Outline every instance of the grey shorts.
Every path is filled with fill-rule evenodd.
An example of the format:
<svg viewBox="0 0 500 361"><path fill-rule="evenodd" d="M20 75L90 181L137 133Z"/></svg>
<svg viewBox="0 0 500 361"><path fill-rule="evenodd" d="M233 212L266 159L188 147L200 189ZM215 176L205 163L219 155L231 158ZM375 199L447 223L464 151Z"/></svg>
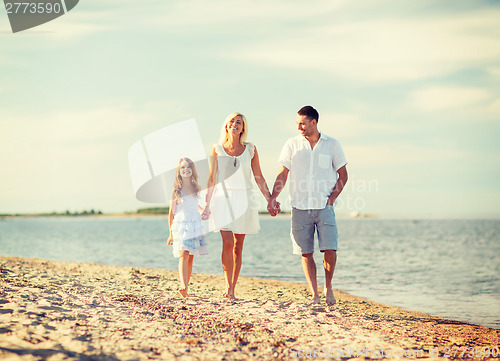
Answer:
<svg viewBox="0 0 500 361"><path fill-rule="evenodd" d="M319 248L321 252L328 250L337 250L338 234L333 206L327 205L324 209L312 210L303 210L292 208L291 236L294 254L308 254L314 252L314 235L317 230Z"/></svg>

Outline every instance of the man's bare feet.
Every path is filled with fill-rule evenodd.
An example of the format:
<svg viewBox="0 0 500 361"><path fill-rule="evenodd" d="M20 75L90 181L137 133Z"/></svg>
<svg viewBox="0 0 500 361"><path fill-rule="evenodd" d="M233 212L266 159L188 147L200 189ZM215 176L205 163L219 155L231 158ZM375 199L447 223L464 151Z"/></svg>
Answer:
<svg viewBox="0 0 500 361"><path fill-rule="evenodd" d="M183 298L187 298L188 296L188 294L187 289L183 288L184 289L179 289L179 293Z"/></svg>
<svg viewBox="0 0 500 361"><path fill-rule="evenodd" d="M334 296L333 291L330 287L330 289L326 289L325 287L325 294L327 306L332 306L336 304L336 300Z"/></svg>

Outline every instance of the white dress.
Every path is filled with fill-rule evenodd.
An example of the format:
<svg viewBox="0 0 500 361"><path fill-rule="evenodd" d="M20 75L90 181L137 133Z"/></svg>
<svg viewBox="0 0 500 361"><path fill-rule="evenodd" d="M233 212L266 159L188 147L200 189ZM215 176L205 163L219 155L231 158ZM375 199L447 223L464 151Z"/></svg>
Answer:
<svg viewBox="0 0 500 361"><path fill-rule="evenodd" d="M199 196L195 194L193 195L185 195L181 194L181 200L176 206L174 217L172 223L173 249L173 256L179 258L180 256L180 251L189 251L192 255L196 256L208 254L207 244L205 239L201 216L198 209Z"/></svg>
<svg viewBox="0 0 500 361"><path fill-rule="evenodd" d="M251 181L252 177L251 161L255 152L255 148L253 144L247 142L245 149L241 155L236 157L228 155L221 144L215 146L215 151L217 155L217 166L216 183L211 201L210 210L211 208L210 228L216 231L225 230L238 234L257 234L260 228L258 212L259 202L255 199Z"/></svg>

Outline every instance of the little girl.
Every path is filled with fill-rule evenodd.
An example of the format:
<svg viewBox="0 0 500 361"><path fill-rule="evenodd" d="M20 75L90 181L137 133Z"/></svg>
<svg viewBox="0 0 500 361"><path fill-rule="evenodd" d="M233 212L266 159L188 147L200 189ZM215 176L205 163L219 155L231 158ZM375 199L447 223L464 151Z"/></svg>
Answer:
<svg viewBox="0 0 500 361"><path fill-rule="evenodd" d="M167 245L173 245L173 253L174 257L179 258L179 274L181 286L179 293L183 298L188 297L188 286L191 276L194 256L204 255L208 253L207 246L204 236L201 216L199 210L203 209L198 205L200 187L197 182L197 174L194 163L188 158L181 158L177 166L173 192L169 212L169 221L170 235L167 241Z"/></svg>

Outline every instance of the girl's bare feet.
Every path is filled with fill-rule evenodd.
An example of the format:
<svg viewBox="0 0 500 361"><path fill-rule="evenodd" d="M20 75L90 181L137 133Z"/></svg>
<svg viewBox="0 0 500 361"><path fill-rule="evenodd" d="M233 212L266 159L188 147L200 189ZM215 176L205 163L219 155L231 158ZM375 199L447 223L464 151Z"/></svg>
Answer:
<svg viewBox="0 0 500 361"><path fill-rule="evenodd" d="M182 288L184 289L179 289L179 293L183 298L187 298L188 297L188 293L186 288Z"/></svg>

